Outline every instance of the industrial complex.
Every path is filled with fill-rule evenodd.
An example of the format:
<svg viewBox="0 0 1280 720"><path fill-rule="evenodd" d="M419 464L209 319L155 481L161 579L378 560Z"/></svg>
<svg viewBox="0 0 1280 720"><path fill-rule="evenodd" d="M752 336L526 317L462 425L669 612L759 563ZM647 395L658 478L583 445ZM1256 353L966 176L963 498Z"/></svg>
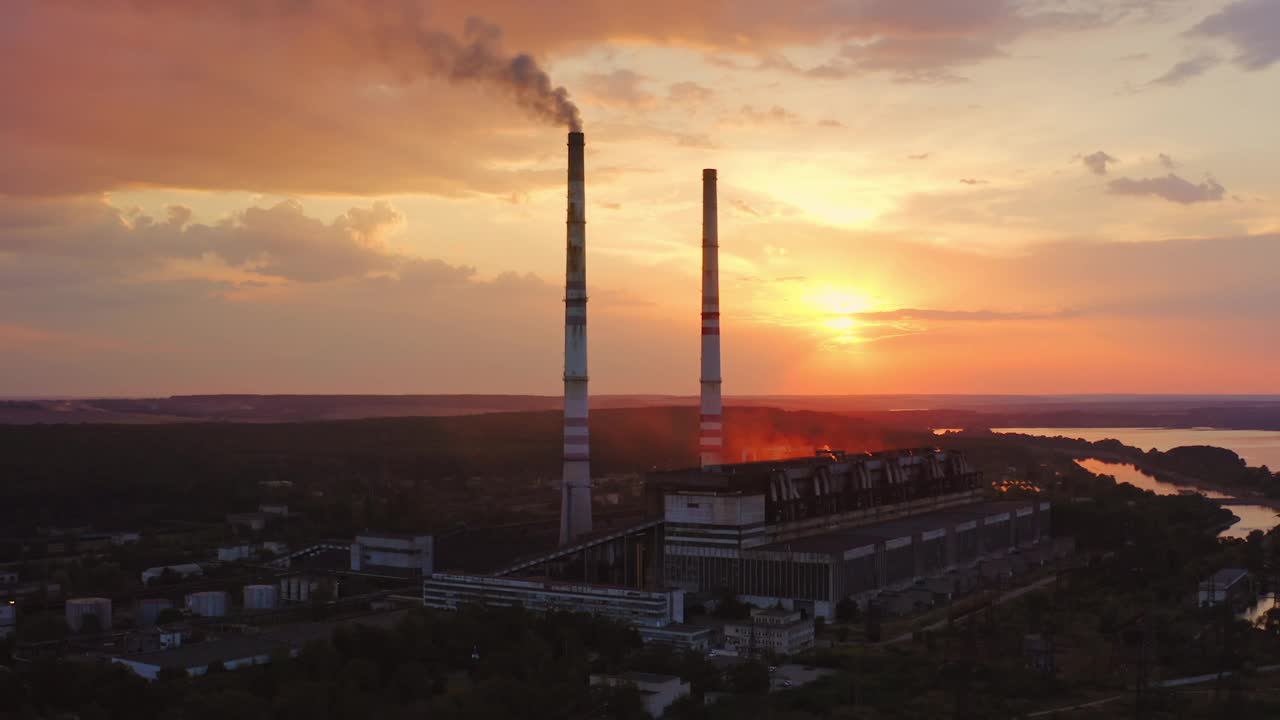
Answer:
<svg viewBox="0 0 1280 720"><path fill-rule="evenodd" d="M646 518L630 526L592 534L586 346L585 199L584 136L569 134L565 342L564 461L559 548L521 559L491 574L438 574L424 579L423 600L428 607L453 610L460 605L521 606L537 611L579 611L611 616L643 629L645 640L700 647L709 642L705 629L684 624L683 602L711 605L729 595L756 607L749 621L721 629L725 647L743 651L796 652L812 645L814 618L833 619L840 602L877 603L902 612L968 591L982 579L997 580L1054 558L1049 503L1038 499L998 500L988 498L979 474L961 453L926 447L868 454L821 450L809 457L725 465L720 362L720 322L716 169L703 170L703 199L699 467L652 473L645 480Z"/></svg>
<svg viewBox="0 0 1280 720"><path fill-rule="evenodd" d="M465 526L436 534L362 531L349 540L315 540L289 549L280 530L294 514L278 502L226 516L225 541L208 562L179 562L145 569L140 576L141 593L67 598L63 606L71 643L119 662L152 679L166 667L200 675L212 668L262 663L334 628L318 620L340 616L354 622L389 616L410 603L448 612L471 605L600 615L634 627L644 642L731 655L790 655L813 647L817 619L833 620L852 603L901 615L947 602L978 587L1002 585L1021 572L1050 563L1071 548L1053 538L1050 503L1036 495L1013 499L989 489L964 453L927 446L870 453L820 449L807 456L727 464L721 371L717 170L702 172L702 231L700 400L696 466L628 478L622 490L633 501L623 515L593 517L587 351L585 139L580 131L568 135L563 444L558 543L550 516L542 522L547 548L533 543L449 553L468 543ZM12 632L18 617L14 599L0 595L0 637ZM717 611L728 602L741 613L714 622L701 610ZM680 695L681 686L653 680L655 696ZM466 553L487 555L483 566L454 564ZM18 577L0 575L0 586L17 586ZM27 594L56 595L44 586Z"/></svg>

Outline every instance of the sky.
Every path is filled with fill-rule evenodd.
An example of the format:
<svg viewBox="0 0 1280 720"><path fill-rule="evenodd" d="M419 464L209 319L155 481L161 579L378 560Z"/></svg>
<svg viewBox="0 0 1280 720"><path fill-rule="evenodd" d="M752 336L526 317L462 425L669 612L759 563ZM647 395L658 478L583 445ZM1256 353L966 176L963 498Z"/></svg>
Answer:
<svg viewBox="0 0 1280 720"><path fill-rule="evenodd" d="M0 20L0 395L155 396L196 393L559 393L562 363L566 131L576 110L586 133L590 368L593 393L697 393L702 168L718 168L724 393L1280 393L1280 142L1280 2L1270 0L654 0L648 2L487 0L3 0Z"/></svg>

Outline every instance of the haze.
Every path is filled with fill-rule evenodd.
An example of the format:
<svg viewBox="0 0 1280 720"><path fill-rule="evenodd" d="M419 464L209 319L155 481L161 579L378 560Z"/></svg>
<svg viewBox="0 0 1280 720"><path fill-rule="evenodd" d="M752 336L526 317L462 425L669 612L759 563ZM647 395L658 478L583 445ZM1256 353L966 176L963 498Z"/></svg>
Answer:
<svg viewBox="0 0 1280 720"><path fill-rule="evenodd" d="M1265 0L1223 2L1060 0L539 3L480 0L423 4L324 0L260 3L9 0L0 11L0 322L0 395L151 395L224 392L365 393L559 393L562 357L566 134L557 113L491 72L472 82L421 39L480 37L494 52L529 55L580 109L586 134L592 392L691 394L698 383L700 170L720 170L722 335L725 393L1280 393L1274 359L1280 350L1280 154L1274 136L1280 109L1280 4Z"/></svg>

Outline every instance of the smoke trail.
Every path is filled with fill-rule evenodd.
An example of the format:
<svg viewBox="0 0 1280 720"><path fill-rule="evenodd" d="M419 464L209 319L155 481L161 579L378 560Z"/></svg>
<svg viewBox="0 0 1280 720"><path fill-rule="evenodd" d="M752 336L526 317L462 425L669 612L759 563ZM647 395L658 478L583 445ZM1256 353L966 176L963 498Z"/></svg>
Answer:
<svg viewBox="0 0 1280 720"><path fill-rule="evenodd" d="M502 28L474 16L466 20L461 41L452 34L423 28L424 6L420 0L390 0L368 3L351 0L165 0L132 0L131 5L138 11L182 16L199 21L203 15L230 19L245 25L259 25L265 22L279 23L286 37L302 37L308 29L347 46L362 59L377 59L411 76L418 72L458 83L478 82L506 91L522 107L539 119L568 126L571 131L582 131L581 114L564 87L554 86L549 76L530 54L505 55L502 49ZM80 0L85 7L96 8L99 0Z"/></svg>
<svg viewBox="0 0 1280 720"><path fill-rule="evenodd" d="M532 56L522 53L509 58L501 52L501 28L473 16L467 20L462 43L447 33L423 30L418 34L417 43L429 65L429 70L454 82L481 81L510 91L518 104L540 118L567 125L571 131L582 131L580 112L563 87L554 87L548 74L540 68Z"/></svg>

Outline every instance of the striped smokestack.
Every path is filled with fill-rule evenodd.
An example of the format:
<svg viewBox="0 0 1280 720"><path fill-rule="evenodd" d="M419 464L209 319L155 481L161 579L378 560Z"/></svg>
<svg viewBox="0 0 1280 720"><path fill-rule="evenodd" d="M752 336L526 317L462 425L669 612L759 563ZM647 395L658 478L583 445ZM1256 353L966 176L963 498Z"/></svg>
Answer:
<svg viewBox="0 0 1280 720"><path fill-rule="evenodd" d="M587 342L587 305L585 249L585 142L583 132L571 132L568 136L568 183L565 314L563 476L560 543L565 544L592 530L591 484L589 460Z"/></svg>
<svg viewBox="0 0 1280 720"><path fill-rule="evenodd" d="M706 168L703 172L703 246L701 349L701 399L699 449L701 466L718 465L722 463L723 435L720 356L720 325L718 267L717 170Z"/></svg>

